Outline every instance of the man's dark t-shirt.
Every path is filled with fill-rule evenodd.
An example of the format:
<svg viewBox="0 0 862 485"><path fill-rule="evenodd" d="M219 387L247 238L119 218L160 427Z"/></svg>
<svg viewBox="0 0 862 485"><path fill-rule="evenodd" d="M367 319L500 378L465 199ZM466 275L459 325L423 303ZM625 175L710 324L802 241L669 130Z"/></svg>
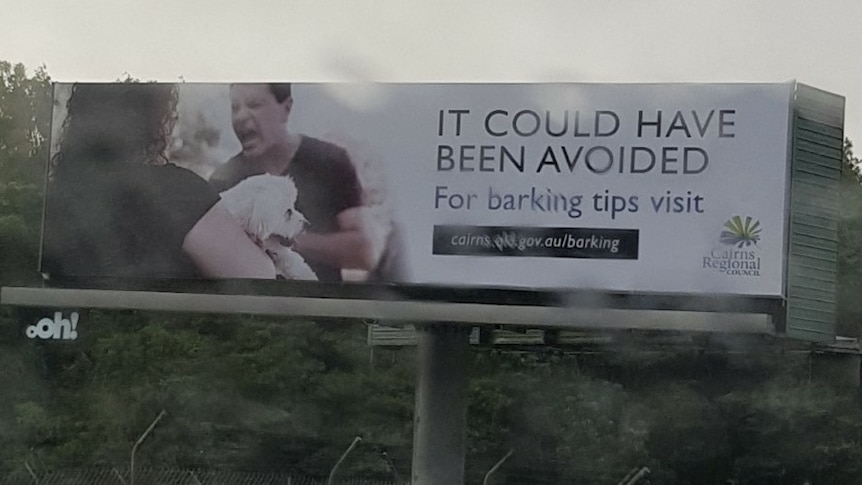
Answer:
<svg viewBox="0 0 862 485"><path fill-rule="evenodd" d="M219 200L218 195L206 181L189 170L172 165L151 166L132 164L118 164L111 167L72 174L49 183L42 267L42 271L56 277L99 277L196 278L202 275L182 249L185 237L202 216Z"/></svg>
<svg viewBox="0 0 862 485"><path fill-rule="evenodd" d="M308 231L323 234L339 231L337 215L348 208L361 206L362 200L362 191L354 166L345 150L335 145L311 137L303 136L297 150L283 175L289 175L294 181L298 190L296 207L309 221ZM218 168L210 178L210 183L220 192L232 187L247 177L265 173L258 165L245 161L240 153ZM340 268L317 260L306 260L321 281L342 281Z"/></svg>

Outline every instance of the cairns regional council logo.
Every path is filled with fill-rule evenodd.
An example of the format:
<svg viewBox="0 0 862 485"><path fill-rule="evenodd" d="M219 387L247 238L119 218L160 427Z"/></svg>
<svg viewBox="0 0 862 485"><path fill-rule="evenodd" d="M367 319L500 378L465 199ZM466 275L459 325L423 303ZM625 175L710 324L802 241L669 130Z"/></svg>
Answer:
<svg viewBox="0 0 862 485"><path fill-rule="evenodd" d="M703 257L703 268L712 270L732 276L748 277L755 276L760 276L761 259L758 253L758 243L761 238L761 226L759 221L749 217L743 217L736 215L724 223L723 228L719 236L719 244L710 251L709 255Z"/></svg>

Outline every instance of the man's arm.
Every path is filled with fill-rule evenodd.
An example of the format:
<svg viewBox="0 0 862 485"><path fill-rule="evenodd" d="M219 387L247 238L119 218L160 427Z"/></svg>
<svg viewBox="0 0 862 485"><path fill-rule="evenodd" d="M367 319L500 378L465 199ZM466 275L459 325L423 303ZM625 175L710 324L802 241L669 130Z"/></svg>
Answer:
<svg viewBox="0 0 862 485"><path fill-rule="evenodd" d="M322 234L308 232L301 235L294 241L294 249L307 258L311 260L324 262L332 266L344 269L359 269L370 271L376 267L384 251L389 228L376 217L369 207L353 207L340 212L336 218L339 228L337 232Z"/></svg>

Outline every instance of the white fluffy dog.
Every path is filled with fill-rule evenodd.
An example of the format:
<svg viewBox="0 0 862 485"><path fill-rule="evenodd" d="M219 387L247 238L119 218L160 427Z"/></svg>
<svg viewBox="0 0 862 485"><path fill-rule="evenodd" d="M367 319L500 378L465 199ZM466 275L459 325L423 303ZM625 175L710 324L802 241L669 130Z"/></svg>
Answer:
<svg viewBox="0 0 862 485"><path fill-rule="evenodd" d="M254 241L265 250L275 264L278 274L287 279L310 280L318 280L316 275L300 254L289 247L293 239L303 231L308 222L302 214L294 208L297 196L297 188L290 177L266 174L249 177L219 195L229 212L240 221L245 230Z"/></svg>

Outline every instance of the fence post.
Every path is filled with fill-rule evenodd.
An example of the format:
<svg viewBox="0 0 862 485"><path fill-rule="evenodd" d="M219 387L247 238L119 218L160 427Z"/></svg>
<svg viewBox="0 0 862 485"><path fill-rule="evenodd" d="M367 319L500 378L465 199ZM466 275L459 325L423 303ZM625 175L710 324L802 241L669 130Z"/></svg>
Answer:
<svg viewBox="0 0 862 485"><path fill-rule="evenodd" d="M203 485L201 481L198 479L196 475L193 471L189 470L189 474L197 485Z"/></svg>
<svg viewBox="0 0 862 485"><path fill-rule="evenodd" d="M358 436L354 438L351 444L347 449L342 455L333 467L330 473L327 481L327 485L332 485L333 480L336 472L338 468L353 448L361 441L361 437Z"/></svg>
<svg viewBox="0 0 862 485"><path fill-rule="evenodd" d="M25 461L24 464L26 469L33 479L33 484L38 485L39 483L38 477L34 470L31 467L27 461Z"/></svg>
<svg viewBox="0 0 862 485"><path fill-rule="evenodd" d="M502 465L513 453L513 449L510 449L507 454L494 465L486 474L483 480L483 485L487 485L491 475L499 469Z"/></svg>
<svg viewBox="0 0 862 485"><path fill-rule="evenodd" d="M119 481L124 485L126 485L126 481L125 480L122 476L117 468L116 467L112 469L112 470L116 476Z"/></svg>

